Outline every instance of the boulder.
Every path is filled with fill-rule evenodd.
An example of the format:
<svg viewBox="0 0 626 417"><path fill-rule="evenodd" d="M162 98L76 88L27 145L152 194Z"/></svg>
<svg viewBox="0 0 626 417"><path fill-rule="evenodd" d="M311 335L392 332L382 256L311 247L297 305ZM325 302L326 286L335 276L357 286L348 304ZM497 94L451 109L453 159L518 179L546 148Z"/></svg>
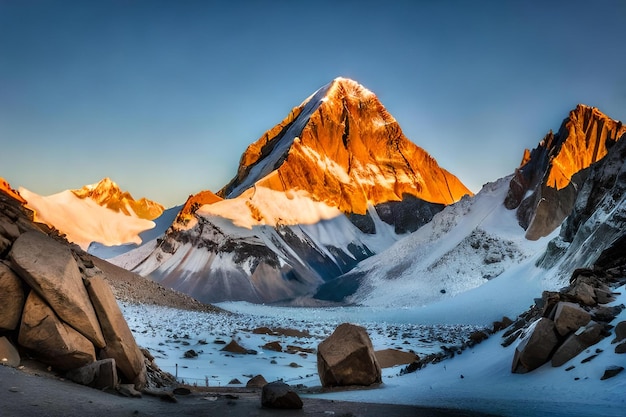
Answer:
<svg viewBox="0 0 626 417"><path fill-rule="evenodd" d="M590 322L584 327L582 327L577 331L569 336L558 348L555 352L552 358L551 363L554 368L562 365L579 354L589 347L599 342L602 338L602 331L604 326L598 323Z"/></svg>
<svg viewBox="0 0 626 417"><path fill-rule="evenodd" d="M269 342L262 346L262 349L275 351L278 352L282 352L282 347L279 342L275 341L271 342Z"/></svg>
<svg viewBox="0 0 626 417"><path fill-rule="evenodd" d="M559 302L556 308L556 314L555 312L554 323L557 331L562 337L573 331L575 331L581 327L586 325L591 319L591 315L577 304L569 302Z"/></svg>
<svg viewBox="0 0 626 417"><path fill-rule="evenodd" d="M605 380L613 377L617 375L623 371L625 367L613 365L606 368L604 373L600 379Z"/></svg>
<svg viewBox="0 0 626 417"><path fill-rule="evenodd" d="M590 285L584 282L578 282L576 285L568 294L572 296L576 299L582 304L589 306L593 306L597 304L596 295L594 288Z"/></svg>
<svg viewBox="0 0 626 417"><path fill-rule="evenodd" d="M101 275L85 281L89 296L97 314L106 344L102 351L102 357L114 359L123 376L133 383L138 390L146 386L146 370L143 355L140 350L109 286Z"/></svg>
<svg viewBox="0 0 626 417"><path fill-rule="evenodd" d="M287 384L280 381L265 384L262 389L262 399L261 397L262 406L267 408L282 409L303 409L303 402L297 393Z"/></svg>
<svg viewBox="0 0 626 417"><path fill-rule="evenodd" d="M615 334L615 338L612 342L620 342L625 339L626 339L626 321L621 321L616 325L614 330Z"/></svg>
<svg viewBox="0 0 626 417"><path fill-rule="evenodd" d="M91 363L79 368L71 370L66 373L67 378L77 383L99 389L115 389L119 384L115 360L111 358L108 358Z"/></svg>
<svg viewBox="0 0 626 417"><path fill-rule="evenodd" d="M0 255L3 255L11 246L11 241L1 235L0 236Z"/></svg>
<svg viewBox="0 0 626 417"><path fill-rule="evenodd" d="M232 353L245 354L256 354L258 353L254 350L245 348L240 345L233 339L230 343L228 343L225 347L220 350Z"/></svg>
<svg viewBox="0 0 626 417"><path fill-rule="evenodd" d="M540 318L532 325L524 339L520 342L516 348L512 366L512 373L527 373L537 368L547 362L558 343L558 339L554 323L552 320L545 318Z"/></svg>
<svg viewBox="0 0 626 417"><path fill-rule="evenodd" d="M62 322L53 311L38 294L31 290L25 304L18 339L18 343L22 346L33 351L44 362L60 370L68 370L81 367L96 360L94 346L88 339L68 325Z"/></svg>
<svg viewBox="0 0 626 417"><path fill-rule="evenodd" d="M0 337L0 365L4 365L13 367L17 368L20 364L20 356L17 350L13 345L5 336Z"/></svg>
<svg viewBox="0 0 626 417"><path fill-rule="evenodd" d="M619 354L623 354L626 353L626 341L623 342L615 346L615 353Z"/></svg>
<svg viewBox="0 0 626 417"><path fill-rule="evenodd" d="M319 344L317 354L317 366L320 379L323 386L369 385L381 382L381 368L376 358L372 344L365 328L344 322L328 338Z"/></svg>
<svg viewBox="0 0 626 417"><path fill-rule="evenodd" d="M98 348L103 348L105 344L97 317L86 290L79 270L75 260L69 248L42 233L31 231L23 234L16 240L9 254L12 264L12 269L35 291L47 302L58 317L82 334Z"/></svg>
<svg viewBox="0 0 626 417"><path fill-rule="evenodd" d="M18 326L25 300L24 292L20 278L6 265L0 261L0 307L0 330L15 330Z"/></svg>
<svg viewBox="0 0 626 417"><path fill-rule="evenodd" d="M267 384L267 382L265 378L261 375L256 375L247 382L246 385L247 388L261 388Z"/></svg>
<svg viewBox="0 0 626 417"><path fill-rule="evenodd" d="M19 237L20 233L19 229L16 224L9 221L6 218L0 217L0 234L7 239L12 242Z"/></svg>

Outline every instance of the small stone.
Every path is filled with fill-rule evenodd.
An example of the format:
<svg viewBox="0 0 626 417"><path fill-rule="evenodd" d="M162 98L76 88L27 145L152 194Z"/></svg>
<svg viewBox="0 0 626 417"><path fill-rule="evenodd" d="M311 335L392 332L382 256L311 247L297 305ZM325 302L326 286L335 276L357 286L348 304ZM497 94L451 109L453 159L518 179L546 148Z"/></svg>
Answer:
<svg viewBox="0 0 626 417"><path fill-rule="evenodd" d="M625 367L619 366L610 366L606 368L604 373L602 377L599 379L604 380L614 377L623 371Z"/></svg>
<svg viewBox="0 0 626 417"><path fill-rule="evenodd" d="M267 383L266 379L261 375L256 375L247 382L246 387L250 388L251 387L261 388L262 387L266 385Z"/></svg>

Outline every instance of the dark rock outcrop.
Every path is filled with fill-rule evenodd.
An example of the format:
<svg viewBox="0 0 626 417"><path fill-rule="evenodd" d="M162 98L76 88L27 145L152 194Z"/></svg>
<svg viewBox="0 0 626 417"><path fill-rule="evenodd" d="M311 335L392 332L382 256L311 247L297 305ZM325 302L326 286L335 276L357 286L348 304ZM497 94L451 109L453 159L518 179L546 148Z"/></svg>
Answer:
<svg viewBox="0 0 626 417"><path fill-rule="evenodd" d="M303 402L297 393L287 384L280 381L269 383L263 386L261 401L263 407L277 409L303 409Z"/></svg>
<svg viewBox="0 0 626 417"><path fill-rule="evenodd" d="M540 318L534 325L525 338L520 342L516 348L512 366L512 372L517 373L526 373L531 371L546 363L557 345L558 339L554 323L552 320L545 318Z"/></svg>
<svg viewBox="0 0 626 417"><path fill-rule="evenodd" d="M329 337L319 344L317 354L317 364L318 372L322 385L326 387L338 386L361 385L368 386L382 381L381 368L378 362L370 339L365 328L344 322Z"/></svg>

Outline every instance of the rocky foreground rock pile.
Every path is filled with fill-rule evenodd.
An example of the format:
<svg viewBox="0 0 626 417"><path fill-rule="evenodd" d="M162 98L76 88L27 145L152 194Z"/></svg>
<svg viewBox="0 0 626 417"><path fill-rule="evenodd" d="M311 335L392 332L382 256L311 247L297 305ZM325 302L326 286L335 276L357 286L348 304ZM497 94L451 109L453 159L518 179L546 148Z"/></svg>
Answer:
<svg viewBox="0 0 626 417"><path fill-rule="evenodd" d="M619 271L607 271L587 269L582 269L574 272L570 281L570 285L558 292L544 291L541 297L530 310L520 316L503 335L504 339L503 346L508 346L519 339L512 364L512 373L528 373L550 361L553 367L559 367L611 334L614 326L612 322L625 306L608 306L614 299L610 286L623 283L615 277L625 276ZM620 322L615 327L615 353L626 353L626 322Z"/></svg>
<svg viewBox="0 0 626 417"><path fill-rule="evenodd" d="M0 358L3 364L17 367L24 358L33 358L48 365L54 370L77 382L99 388L118 388L120 383L130 384L136 390L163 383L163 375L137 345L132 334L102 273L61 238L44 226L32 222L32 213L4 192L0 194L0 306Z"/></svg>

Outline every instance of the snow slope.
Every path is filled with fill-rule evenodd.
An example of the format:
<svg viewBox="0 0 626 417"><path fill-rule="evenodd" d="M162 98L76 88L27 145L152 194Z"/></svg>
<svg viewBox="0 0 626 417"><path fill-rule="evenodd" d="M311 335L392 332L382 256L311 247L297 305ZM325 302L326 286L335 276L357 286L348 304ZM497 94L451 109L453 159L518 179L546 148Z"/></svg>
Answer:
<svg viewBox="0 0 626 417"><path fill-rule="evenodd" d="M41 196L20 186L19 192L28 202L27 206L35 211L35 220L53 226L66 235L68 240L79 245L82 249L86 250L91 242L96 241L108 246L130 243L141 244L140 233L155 227L155 222L137 217L131 209L131 216L103 207L90 198L79 199L72 191L68 190L49 196Z"/></svg>
<svg viewBox="0 0 626 417"><path fill-rule="evenodd" d="M494 183L487 184L475 197L463 199L435 215L432 221L379 254L363 261L354 269L339 279L344 281L359 280L361 285L354 294L347 298L348 302L371 306L420 306L455 296L473 288L478 287L525 262L533 262L531 258L544 250L551 236L535 241L526 240L514 212L506 209L502 203L506 195L511 177L506 177Z"/></svg>

